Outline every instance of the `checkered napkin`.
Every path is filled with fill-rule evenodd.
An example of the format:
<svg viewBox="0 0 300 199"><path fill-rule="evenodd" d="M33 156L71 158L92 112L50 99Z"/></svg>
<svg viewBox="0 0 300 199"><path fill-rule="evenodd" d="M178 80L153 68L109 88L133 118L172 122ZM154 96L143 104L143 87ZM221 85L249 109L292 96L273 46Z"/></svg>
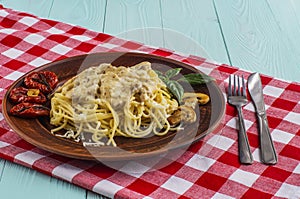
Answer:
<svg viewBox="0 0 300 199"><path fill-rule="evenodd" d="M239 198L300 198L300 84L289 82L262 75L263 89L271 132L278 155L278 164L271 166L262 165L259 161L259 149L257 123L253 106L250 102L244 109L244 116L252 152L255 160L254 164L250 166L241 165L238 160L238 154L236 120L236 113L233 107L227 106L222 130L191 146L177 159L167 166L150 172L148 167L144 165L126 165L140 167L142 171L138 175L119 171L95 162L82 161L64 157L39 149L23 140L14 132L10 128L3 117L2 108L0 114L0 157L31 168L109 197L124 198ZM159 48L152 48L139 43L123 40L106 34L90 31L83 28L45 19L41 19L26 13L18 12L0 6L0 99L2 103L5 92L14 81L25 73L44 64L57 60L77 55L95 52L122 51L138 52L152 54L170 58L187 63L210 75L214 76L220 84L226 85L230 74L249 76L248 72L227 65L211 63L202 58L190 56L184 56L168 50ZM204 147L211 148L205 153L200 152Z"/></svg>

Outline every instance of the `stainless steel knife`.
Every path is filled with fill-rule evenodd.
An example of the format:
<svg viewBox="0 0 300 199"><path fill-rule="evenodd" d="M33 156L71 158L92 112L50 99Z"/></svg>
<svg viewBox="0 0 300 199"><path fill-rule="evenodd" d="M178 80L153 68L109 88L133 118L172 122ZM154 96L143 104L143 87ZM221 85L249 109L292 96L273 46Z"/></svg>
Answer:
<svg viewBox="0 0 300 199"><path fill-rule="evenodd" d="M263 94L261 79L259 73L254 73L249 76L248 81L248 89L256 110L259 125L260 137L260 149L261 161L266 164L276 164L278 160L277 161L277 156L271 136L269 128L265 109L265 105L264 101Z"/></svg>

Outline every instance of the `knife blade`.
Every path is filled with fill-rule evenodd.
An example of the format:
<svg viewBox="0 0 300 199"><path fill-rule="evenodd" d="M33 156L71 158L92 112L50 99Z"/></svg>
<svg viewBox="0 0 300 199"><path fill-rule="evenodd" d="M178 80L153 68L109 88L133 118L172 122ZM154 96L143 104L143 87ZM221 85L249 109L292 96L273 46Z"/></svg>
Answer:
<svg viewBox="0 0 300 199"><path fill-rule="evenodd" d="M263 90L261 80L259 73L254 73L249 76L248 81L248 89L254 105L256 112L258 120L260 136L260 149L261 161L266 164L276 164L278 160L277 161L277 156L271 136L266 113L265 108L265 106L263 94Z"/></svg>

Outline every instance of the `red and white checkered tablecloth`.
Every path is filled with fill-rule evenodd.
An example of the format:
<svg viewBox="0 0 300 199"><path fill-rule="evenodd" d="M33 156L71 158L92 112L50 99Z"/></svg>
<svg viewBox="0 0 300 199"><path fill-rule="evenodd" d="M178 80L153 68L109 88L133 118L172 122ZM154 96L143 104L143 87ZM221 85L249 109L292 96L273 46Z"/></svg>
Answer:
<svg viewBox="0 0 300 199"><path fill-rule="evenodd" d="M14 132L10 128L3 117L2 108L0 114L0 157L7 160L23 165L47 174L70 182L87 189L109 197L124 198L253 198L300 198L300 84L261 75L268 119L271 132L278 155L278 163L272 167L260 163L258 155L259 149L257 123L252 103L245 106L244 115L252 152L255 160L254 164L249 166L241 165L238 160L237 147L236 113L233 107L227 105L223 128L221 132L210 136L204 143L212 148L204 157L200 153L202 142L195 143L179 158L166 167L150 172L145 167L145 172L135 175L118 171L98 163L93 163L64 157L41 150L23 140ZM150 47L142 44L124 40L105 34L91 31L64 23L39 18L30 14L19 12L0 6L0 96L1 104L6 91L13 82L26 72L49 62L77 55L95 52L120 51L142 52L166 57L187 63L211 75L220 74L215 77L221 82L227 82L229 74L243 74L246 78L251 73L223 64L210 63L202 58L191 56L184 56L168 50Z"/></svg>

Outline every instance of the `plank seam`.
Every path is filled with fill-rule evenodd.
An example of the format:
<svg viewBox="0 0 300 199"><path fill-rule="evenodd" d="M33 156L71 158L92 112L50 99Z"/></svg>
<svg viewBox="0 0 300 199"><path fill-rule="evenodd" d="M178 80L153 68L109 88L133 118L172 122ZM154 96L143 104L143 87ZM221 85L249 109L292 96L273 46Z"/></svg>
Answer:
<svg viewBox="0 0 300 199"><path fill-rule="evenodd" d="M215 0L213 0L213 5L215 12L217 18L218 24L221 34L224 44L226 51L226 52L230 65L232 65L231 59L228 48L226 42L224 34L220 20L217 10L215 2Z"/></svg>
<svg viewBox="0 0 300 199"><path fill-rule="evenodd" d="M106 21L107 9L108 1L106 0L105 3L104 17L103 18L102 32L105 33L105 27Z"/></svg>
<svg viewBox="0 0 300 199"><path fill-rule="evenodd" d="M162 2L163 1L159 0L160 12L161 26L161 27L163 31L162 30L163 43L163 47L166 47L165 40L165 35L164 28L163 17Z"/></svg>
<svg viewBox="0 0 300 199"><path fill-rule="evenodd" d="M3 163L3 168L1 169L0 176L0 183L2 180L2 176L3 178L4 171L6 164L7 161L5 159Z"/></svg>
<svg viewBox="0 0 300 199"><path fill-rule="evenodd" d="M50 18L50 16L54 3L55 0L52 0L52 2L50 6L50 7L47 18Z"/></svg>

